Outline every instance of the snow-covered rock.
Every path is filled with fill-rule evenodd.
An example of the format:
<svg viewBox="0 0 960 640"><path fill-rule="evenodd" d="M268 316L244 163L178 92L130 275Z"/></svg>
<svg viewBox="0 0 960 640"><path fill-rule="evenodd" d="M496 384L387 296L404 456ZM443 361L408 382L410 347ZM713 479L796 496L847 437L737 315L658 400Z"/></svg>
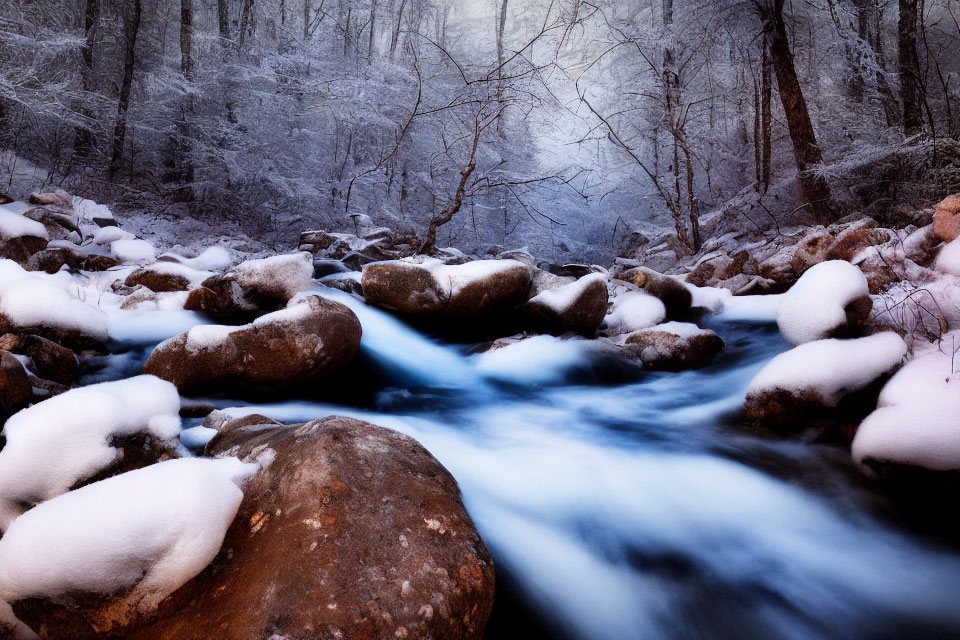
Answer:
<svg viewBox="0 0 960 640"><path fill-rule="evenodd" d="M864 324L872 308L866 277L859 268L845 261L835 260L820 263L810 268L783 297L777 315L777 323L785 339L797 345L812 341L851 334Z"/></svg>
<svg viewBox="0 0 960 640"><path fill-rule="evenodd" d="M614 336L626 334L660 324L666 319L666 307L660 299L643 291L630 291L621 294L614 299L613 307L604 320L602 327L606 335Z"/></svg>
<svg viewBox="0 0 960 640"><path fill-rule="evenodd" d="M5 530L18 515L34 505L51 499L96 475L156 462L158 456L174 450L180 429L179 398L175 386L151 376L140 376L126 380L99 384L72 390L34 405L17 413L8 420L3 430L7 445L0 451L0 530Z"/></svg>
<svg viewBox="0 0 960 640"><path fill-rule="evenodd" d="M791 428L821 417L825 411L837 407L845 397L868 388L879 379L897 369L908 349L902 338L892 331L863 338L847 340L829 339L805 343L773 358L750 382L745 399L745 415L753 422L777 428Z"/></svg>
<svg viewBox="0 0 960 640"><path fill-rule="evenodd" d="M130 273L123 283L130 287L141 285L155 292L185 291L198 286L205 280L213 274L208 271L199 271L187 265L164 261L158 261L148 266L140 268Z"/></svg>
<svg viewBox="0 0 960 640"><path fill-rule="evenodd" d="M6 420L10 415L26 406L32 400L33 391L25 367L17 357L5 350L0 350L0 420Z"/></svg>
<svg viewBox="0 0 960 640"><path fill-rule="evenodd" d="M274 388L308 383L315 378L329 374L347 365L354 357L359 347L361 328L358 318L345 305L315 296L307 296L292 300L287 308L260 317L250 324L241 326L201 325L159 344L147 360L144 371L174 383L183 392L231 389L237 386Z"/></svg>
<svg viewBox="0 0 960 640"><path fill-rule="evenodd" d="M634 332L627 336L624 342L624 349L642 362L644 368L675 371L701 368L709 365L724 349L724 341L712 331L703 329L692 323L670 322Z"/></svg>
<svg viewBox="0 0 960 640"><path fill-rule="evenodd" d="M530 268L516 260L480 260L458 265L448 265L431 257L373 263L363 269L362 286L367 301L376 306L412 314L476 314L511 310L527 301L531 283Z"/></svg>
<svg viewBox="0 0 960 640"><path fill-rule="evenodd" d="M10 603L20 618L40 629L40 621L48 637L79 639L94 636L126 637L125 629L143 621L163 600L201 572L216 557L244 496L241 488L259 469L234 458L171 460L97 482L65 494L41 504L14 521L0 541L0 599ZM74 629L65 629L61 606L69 611L73 620L81 620Z"/></svg>
<svg viewBox="0 0 960 640"><path fill-rule="evenodd" d="M936 259L935 266L936 270L942 273L955 276L960 276L960 240L955 239L944 246L940 251Z"/></svg>
<svg viewBox="0 0 960 640"><path fill-rule="evenodd" d="M116 240L110 243L110 249L111 255L122 263L148 264L154 262L156 258L154 246L145 240L133 238L134 239L122 239Z"/></svg>
<svg viewBox="0 0 960 640"><path fill-rule="evenodd" d="M868 471L882 471L885 465L903 465L935 471L960 471L960 376L957 372L956 358L951 354L933 351L911 360L889 380L880 393L877 409L862 422L852 443L852 453L855 461Z"/></svg>
<svg viewBox="0 0 960 640"><path fill-rule="evenodd" d="M689 312L693 302L691 292L685 284L672 277L660 273L645 267L637 267L620 273L617 278L633 284L648 293L660 299L664 303L667 319L676 319L685 317Z"/></svg>
<svg viewBox="0 0 960 640"><path fill-rule="evenodd" d="M536 295L521 307L521 311L528 317L535 327L548 333L559 334L571 332L587 335L592 335L600 325L607 312L608 301L607 278L601 274L590 274L570 283L562 284L554 288L547 288Z"/></svg>
<svg viewBox="0 0 960 640"><path fill-rule="evenodd" d="M35 333L55 338L59 342L64 340L76 342L82 337L98 341L106 340L108 330L108 320L103 312L71 295L61 281L27 272L11 260L0 260L0 333L12 331L23 333Z"/></svg>

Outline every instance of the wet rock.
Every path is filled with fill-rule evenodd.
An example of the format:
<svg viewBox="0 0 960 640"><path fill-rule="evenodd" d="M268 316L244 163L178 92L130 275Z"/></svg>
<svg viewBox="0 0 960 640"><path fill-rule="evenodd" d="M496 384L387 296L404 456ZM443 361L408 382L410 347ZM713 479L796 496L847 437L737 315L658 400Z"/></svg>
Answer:
<svg viewBox="0 0 960 640"><path fill-rule="evenodd" d="M827 261L836 259L854 262L858 255L867 248L883 244L891 239L891 233L885 229L856 227L840 233L830 247L826 255Z"/></svg>
<svg viewBox="0 0 960 640"><path fill-rule="evenodd" d="M119 260L109 256L103 255L90 255L84 262L82 269L93 272L99 272L106 271L119 265L120 264Z"/></svg>
<svg viewBox="0 0 960 640"><path fill-rule="evenodd" d="M174 383L181 392L190 393L248 387L267 390L302 385L343 368L352 361L358 349L361 332L360 324L353 312L341 304L314 296L309 296L285 309L263 316L250 324L237 327L213 325L196 327L159 345L148 358L143 371Z"/></svg>
<svg viewBox="0 0 960 640"><path fill-rule="evenodd" d="M665 306L668 319L675 319L685 317L690 311L692 303L692 294L683 284L674 278L645 267L638 267L621 272L617 277L638 287L661 300Z"/></svg>
<svg viewBox="0 0 960 640"><path fill-rule="evenodd" d="M29 258L24 266L27 271L43 271L50 274L56 273L65 265L74 270L82 269L87 261L87 255L80 250L64 247L44 249L36 253Z"/></svg>
<svg viewBox="0 0 960 640"><path fill-rule="evenodd" d="M68 193L60 188L53 191L47 192L38 192L32 193L29 197L29 203L41 206L54 206L66 208L73 208L73 197Z"/></svg>
<svg viewBox="0 0 960 640"><path fill-rule="evenodd" d="M48 240L43 237L28 235L10 238L0 238L0 259L10 259L22 265L26 265L32 255L46 248Z"/></svg>
<svg viewBox="0 0 960 640"><path fill-rule="evenodd" d="M513 260L488 260L471 262L461 265L447 265L435 259L422 259L418 261L400 260L372 264L365 268L361 282L367 301L376 306L412 314L433 314L442 313L454 315L481 314L510 311L527 301L531 285L530 269L525 265Z"/></svg>
<svg viewBox="0 0 960 640"><path fill-rule="evenodd" d="M712 331L701 329L695 325L687 323L671 322L627 335L624 346L625 351L642 362L644 368L673 371L702 368L709 365L725 348L724 341Z"/></svg>
<svg viewBox="0 0 960 640"><path fill-rule="evenodd" d="M32 388L25 370L21 362L8 351L0 350L0 419L4 420L14 413L28 404L32 397Z"/></svg>
<svg viewBox="0 0 960 640"><path fill-rule="evenodd" d="M160 603L155 611L124 620L121 627L110 611L131 611L124 594L67 605L58 601L16 603L15 612L47 638L99 639L98 627L111 626L111 636L134 640L246 640L254 638L336 638L347 640L382 638L432 638L438 640L479 640L493 604L494 576L491 559L462 504L456 481L422 446L408 436L351 419L332 417L298 426L252 426L235 428L207 449L212 455L234 455L268 464L245 486L243 501L219 553L206 569Z"/></svg>
<svg viewBox="0 0 960 640"><path fill-rule="evenodd" d="M140 285L156 292L186 291L190 289L190 280L186 275L162 268L162 264L154 265L137 269L128 275L124 282L125 286L134 287Z"/></svg>
<svg viewBox="0 0 960 640"><path fill-rule="evenodd" d="M934 232L938 238L946 242L954 241L960 234L960 194L954 194L946 198L935 207L934 214Z"/></svg>
<svg viewBox="0 0 960 640"><path fill-rule="evenodd" d="M76 233L77 240L82 240L83 234L79 226L77 218L74 214L72 207L60 209L45 207L34 208L24 213L24 217L39 222L45 226L53 239L65 239Z"/></svg>
<svg viewBox="0 0 960 640"><path fill-rule="evenodd" d="M75 383L78 372L78 361L73 351L52 341L36 335L20 335L9 333L0 337L0 348L30 358L27 368L40 378L60 384L68 387Z"/></svg>
<svg viewBox="0 0 960 640"><path fill-rule="evenodd" d="M570 283L565 283L555 288L545 289L521 307L520 312L535 330L557 335L570 332L586 335L594 334L606 315L608 306L607 278L601 274L592 274Z"/></svg>

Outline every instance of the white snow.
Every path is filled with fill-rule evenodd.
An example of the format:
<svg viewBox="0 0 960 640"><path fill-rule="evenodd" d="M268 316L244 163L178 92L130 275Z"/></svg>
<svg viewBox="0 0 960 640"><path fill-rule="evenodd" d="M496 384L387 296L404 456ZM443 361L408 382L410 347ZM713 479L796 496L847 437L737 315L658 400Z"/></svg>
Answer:
<svg viewBox="0 0 960 640"><path fill-rule="evenodd" d="M185 264L199 270L218 271L224 271L230 268L233 262L233 258L230 252L226 248L219 246L214 246L206 249L194 258L185 260Z"/></svg>
<svg viewBox="0 0 960 640"><path fill-rule="evenodd" d="M710 313L720 313L734 297L731 290L713 287L700 287L687 283L683 283L690 292L692 296L691 306L694 308L701 308L705 309Z"/></svg>
<svg viewBox="0 0 960 640"><path fill-rule="evenodd" d="M663 332L683 338L687 339L702 335L709 335L714 333L701 328L695 324L682 322L672 321L635 332L639 334L653 332Z"/></svg>
<svg viewBox="0 0 960 640"><path fill-rule="evenodd" d="M2 208L0 208L0 238L9 239L27 236L39 237L45 240L49 240L49 235L45 226L41 223L30 219Z"/></svg>
<svg viewBox="0 0 960 640"><path fill-rule="evenodd" d="M747 322L776 322L778 310L782 301L784 294L772 294L768 295L731 296L724 301L722 310L718 314L719 319L730 321Z"/></svg>
<svg viewBox="0 0 960 640"><path fill-rule="evenodd" d="M867 279L859 268L845 261L834 260L820 263L807 270L783 297L777 313L777 323L785 339L797 345L827 337L847 322L845 307L856 299L869 296Z"/></svg>
<svg viewBox="0 0 960 640"><path fill-rule="evenodd" d="M185 278L189 283L191 288L199 286L203 281L214 274L210 271L199 270L189 265L166 261L158 261L143 268L146 271L163 275L178 276Z"/></svg>
<svg viewBox="0 0 960 640"><path fill-rule="evenodd" d="M106 219L114 219L112 211L105 205L99 204L91 200L81 198L75 196L73 199L73 207L74 211L79 217L81 221L91 221L95 218Z"/></svg>
<svg viewBox="0 0 960 640"><path fill-rule="evenodd" d="M230 334L243 328L238 326L216 325L200 325L192 328L187 332L187 337L185 345L186 350L194 352L213 349L219 346L228 338Z"/></svg>
<svg viewBox="0 0 960 640"><path fill-rule="evenodd" d="M215 557L243 499L242 484L256 473L257 467L232 458L211 460L194 458L168 461L106 479L52 499L16 519L0 541L0 599L11 602L30 597L55 597L72 592L110 595L132 588L128 598L142 613L152 610L166 597L201 572Z"/></svg>
<svg viewBox="0 0 960 640"><path fill-rule="evenodd" d="M111 242L110 247L111 254L117 259L122 262L139 263L151 263L155 261L155 251L153 245L146 241L139 239L122 239Z"/></svg>
<svg viewBox="0 0 960 640"><path fill-rule="evenodd" d="M900 363L908 348L898 333L886 332L867 337L849 340L828 339L805 343L775 357L750 382L747 392L747 396L781 389L798 395L805 392L814 394L825 406L836 406L843 396L866 387L882 375L896 368Z"/></svg>
<svg viewBox="0 0 960 640"><path fill-rule="evenodd" d="M664 321L666 317L666 308L660 299L645 292L637 291L630 291L616 297L612 311L605 318L602 327L608 335L618 335L630 333L657 325Z"/></svg>
<svg viewBox="0 0 960 640"><path fill-rule="evenodd" d="M482 353L476 359L476 370L484 376L520 385L560 383L571 369L587 364L591 355L596 349L594 342L578 339L563 339L546 335L542 335L524 339L509 345Z"/></svg>
<svg viewBox="0 0 960 640"><path fill-rule="evenodd" d="M107 227L99 228L95 233L93 237L93 243L100 245L106 245L121 240L126 240L135 239L135 235L116 226L109 226Z"/></svg>
<svg viewBox="0 0 960 640"><path fill-rule="evenodd" d="M955 276L960 276L960 239L956 239L945 245L940 251L936 259L935 268L939 271L943 273Z"/></svg>
<svg viewBox="0 0 960 640"><path fill-rule="evenodd" d="M463 288L495 275L518 267L527 268L521 263L514 260L477 260L458 265L447 265L437 260L425 261L421 264L430 271L438 282L446 291L449 297L455 297Z"/></svg>
<svg viewBox="0 0 960 640"><path fill-rule="evenodd" d="M262 289L279 292L289 299L297 293L312 287L313 263L309 253L302 252L260 259L244 261L229 273L243 289Z"/></svg>
<svg viewBox="0 0 960 640"><path fill-rule="evenodd" d="M179 408L180 402L176 387L156 377L143 375L121 381L98 384L71 390L18 412L8 420L3 431L8 443L0 452L0 530L4 530L23 510L22 503L32 504L48 500L69 490L72 486L117 462L123 452L109 444L112 438L140 433L149 434L174 446L180 430Z"/></svg>
<svg viewBox="0 0 960 640"><path fill-rule="evenodd" d="M861 464L868 459L912 465L934 470L960 470L960 375L955 374L958 364L952 355L934 351L920 356L908 362L885 386L881 392L877 409L862 422L852 444L852 453L856 462Z"/></svg>
<svg viewBox="0 0 960 640"><path fill-rule="evenodd" d="M529 302L540 304L560 314L564 313L583 293L593 283L599 281L606 284L607 279L603 274L597 273L587 275L575 281L551 290L545 290L532 298Z"/></svg>
<svg viewBox="0 0 960 640"><path fill-rule="evenodd" d="M78 331L82 334L100 340L106 339L108 330L107 317L103 312L70 295L57 278L25 271L12 260L0 260L0 313L15 327L25 328L39 326L68 331Z"/></svg>

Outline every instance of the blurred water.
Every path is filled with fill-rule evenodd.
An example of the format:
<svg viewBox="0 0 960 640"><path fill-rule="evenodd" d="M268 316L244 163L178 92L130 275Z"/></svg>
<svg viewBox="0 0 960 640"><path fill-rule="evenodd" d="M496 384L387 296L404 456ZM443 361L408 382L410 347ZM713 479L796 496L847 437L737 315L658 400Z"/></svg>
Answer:
<svg viewBox="0 0 960 640"><path fill-rule="evenodd" d="M379 392L368 407L337 406L307 398L273 404L248 404L241 398L215 400L235 414L260 413L285 422L305 421L332 414L349 415L409 434L424 444L457 477L467 506L518 603L500 598L488 638L564 637L602 640L714 638L841 638L960 637L960 557L872 515L871 499L839 448L751 437L732 425L751 376L786 345L771 324L719 320L713 328L727 341L727 352L711 367L696 372L645 374L626 384L575 385L579 377L537 376L501 385L455 348L434 343L389 316L337 293L323 292L354 307L365 329L362 348L368 358L411 384ZM540 627L510 616L534 613L542 620ZM137 356L114 362L131 368Z"/></svg>

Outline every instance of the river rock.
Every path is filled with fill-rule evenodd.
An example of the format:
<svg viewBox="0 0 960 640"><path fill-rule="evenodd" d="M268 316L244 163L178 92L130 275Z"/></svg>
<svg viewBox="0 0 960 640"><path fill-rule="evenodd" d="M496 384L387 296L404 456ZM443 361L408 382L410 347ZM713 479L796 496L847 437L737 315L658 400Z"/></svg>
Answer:
<svg viewBox="0 0 960 640"><path fill-rule="evenodd" d="M40 378L58 383L65 386L70 386L75 382L78 372L78 361L73 351L52 341L36 335L20 335L9 333L0 337L0 348L30 358L30 362L26 367Z"/></svg>
<svg viewBox="0 0 960 640"><path fill-rule="evenodd" d="M233 455L267 464L245 487L243 501L219 553L207 568L159 604L157 611L113 632L128 640L227 640L315 638L366 640L377 638L432 638L438 640L479 640L492 607L494 591L493 563L463 506L456 481L419 443L404 435L352 419L331 417L298 426L250 426L234 428L207 446L210 455ZM72 608L48 601L42 611L14 607L27 623L45 623L43 638L99 638L91 624L118 607L121 597Z"/></svg>
<svg viewBox="0 0 960 640"><path fill-rule="evenodd" d="M140 268L134 271L125 279L124 284L130 287L141 285L155 292L186 291L190 289L190 279L185 275L168 270L163 267L173 263L156 263L148 267Z"/></svg>
<svg viewBox="0 0 960 640"><path fill-rule="evenodd" d="M148 358L144 371L173 382L182 393L231 389L237 386L274 389L280 386L298 385L331 373L347 365L354 357L359 347L361 328L358 318L344 305L315 296L307 296L287 308L264 316L245 326L202 325L161 343Z"/></svg>
<svg viewBox="0 0 960 640"><path fill-rule="evenodd" d="M43 271L50 274L56 273L65 265L74 270L78 270L84 267L87 257L85 253L79 250L65 247L57 247L44 249L32 255L24 266L27 271Z"/></svg>
<svg viewBox="0 0 960 640"><path fill-rule="evenodd" d="M477 314L510 311L527 301L531 285L530 267L514 260L481 260L459 265L448 265L432 258L421 258L390 261L371 264L364 269L361 286L368 302L376 306L412 314L434 314L441 313L454 315Z"/></svg>
<svg viewBox="0 0 960 640"><path fill-rule="evenodd" d="M936 205L934 213L934 232L938 238L946 242L950 242L960 236L960 194L954 194L946 198Z"/></svg>
<svg viewBox="0 0 960 640"><path fill-rule="evenodd" d="M28 404L32 397L32 387L22 363L8 351L0 349L0 419L4 420L14 413Z"/></svg>
<svg viewBox="0 0 960 640"><path fill-rule="evenodd" d="M692 294L683 283L671 277L645 267L638 267L624 271L616 277L632 284L661 300L665 306L667 318L672 320L684 317L690 312L692 301Z"/></svg>
<svg viewBox="0 0 960 640"><path fill-rule="evenodd" d="M601 274L593 274L582 277L578 280L543 290L521 307L521 313L526 316L533 327L543 332L559 335L570 332L586 335L592 335L603 321L608 307L608 294L606 277Z"/></svg>
<svg viewBox="0 0 960 640"><path fill-rule="evenodd" d="M644 367L650 369L674 371L703 368L709 365L725 348L724 341L712 331L701 329L692 323L670 322L629 334L625 340L624 349L642 363Z"/></svg>

